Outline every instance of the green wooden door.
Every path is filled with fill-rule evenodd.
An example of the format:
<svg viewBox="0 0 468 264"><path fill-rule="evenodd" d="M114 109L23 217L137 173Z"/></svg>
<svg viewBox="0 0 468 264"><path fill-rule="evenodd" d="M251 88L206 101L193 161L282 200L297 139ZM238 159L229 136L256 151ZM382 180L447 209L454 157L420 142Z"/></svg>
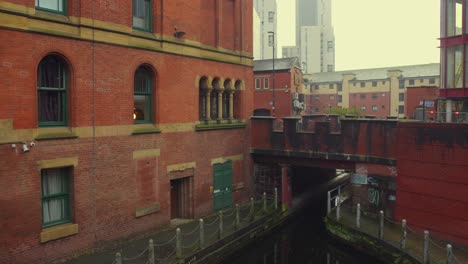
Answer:
<svg viewBox="0 0 468 264"><path fill-rule="evenodd" d="M213 167L214 174L213 175L213 196L214 210L220 210L228 207L232 207L232 161L228 161L220 164L214 164Z"/></svg>

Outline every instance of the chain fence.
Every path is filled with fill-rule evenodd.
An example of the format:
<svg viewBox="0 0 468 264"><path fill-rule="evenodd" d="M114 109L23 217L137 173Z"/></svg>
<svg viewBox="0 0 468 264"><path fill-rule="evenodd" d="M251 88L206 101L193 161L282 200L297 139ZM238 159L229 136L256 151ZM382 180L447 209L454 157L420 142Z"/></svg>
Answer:
<svg viewBox="0 0 468 264"><path fill-rule="evenodd" d="M329 191L327 205L332 208L328 212L330 217L359 231L377 239L381 240L390 245L401 250L414 258L424 264L468 264L468 251L465 246L448 242L431 237L430 231L426 230L414 224L409 223L404 219L400 222L396 221L389 217L385 216L383 211L376 213L367 211L362 209L360 204L353 204L350 200L343 198L347 195L343 192L339 195L332 195ZM338 190L330 190L335 192Z"/></svg>
<svg viewBox="0 0 468 264"><path fill-rule="evenodd" d="M248 226L260 217L273 214L279 210L278 203L277 191L276 189L274 197L269 197L264 193L261 199L255 200L252 197L248 203L228 208L206 218L198 221L194 221L177 228L172 236L170 233L161 234L156 240L150 239L147 246L132 256L123 256L122 252L117 252L113 261L108 263L117 264L144 264L175 263L179 260L192 255L198 251L212 244L244 227Z"/></svg>

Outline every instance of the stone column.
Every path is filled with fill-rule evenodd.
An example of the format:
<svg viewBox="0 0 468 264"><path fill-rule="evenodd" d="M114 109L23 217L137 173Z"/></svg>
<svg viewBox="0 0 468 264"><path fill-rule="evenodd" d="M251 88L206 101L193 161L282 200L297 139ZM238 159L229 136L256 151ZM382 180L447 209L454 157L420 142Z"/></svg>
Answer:
<svg viewBox="0 0 468 264"><path fill-rule="evenodd" d="M218 92L218 120L222 120L223 118L223 96L224 90L220 89Z"/></svg>
<svg viewBox="0 0 468 264"><path fill-rule="evenodd" d="M208 88L206 91L206 120L209 121L211 120L211 96L212 88Z"/></svg>
<svg viewBox="0 0 468 264"><path fill-rule="evenodd" d="M233 120L234 118L233 114L234 106L233 107L234 100L234 96L235 90L230 90L229 93L229 120Z"/></svg>

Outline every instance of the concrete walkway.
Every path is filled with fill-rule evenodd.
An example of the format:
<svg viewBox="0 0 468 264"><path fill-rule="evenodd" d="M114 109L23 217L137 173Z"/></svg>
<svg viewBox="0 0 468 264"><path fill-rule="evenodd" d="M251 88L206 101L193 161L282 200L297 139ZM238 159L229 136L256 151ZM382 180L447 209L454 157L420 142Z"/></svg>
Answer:
<svg viewBox="0 0 468 264"><path fill-rule="evenodd" d="M347 202L344 202L340 208L340 219L338 222L349 228L359 231L375 238L378 238L378 235L380 223L379 215L371 213L361 213L360 229L356 227L356 208ZM468 247L463 245L456 244L430 237L429 244L429 257L430 263L447 263L447 254L446 245L451 243L454 257L452 264L468 264ZM406 247L406 253L422 263L423 261L423 252L424 236L422 232L417 232L412 228L410 223L408 223ZM396 248L400 248L400 243L402 235L402 225L387 218L384 218L384 236L383 240L388 244ZM328 217L336 221L336 209L333 209Z"/></svg>
<svg viewBox="0 0 468 264"><path fill-rule="evenodd" d="M122 263L127 264L144 264L149 263L149 240L152 239L154 244L154 249L155 263L176 263L176 228L180 228L181 254L183 258L191 256L200 249L200 224L199 220L190 220L182 219L180 220L171 221L171 225L158 228L152 232L133 239L117 242L112 245L108 245L104 248L98 249L91 253L67 260L62 260L54 263L77 264L90 264L94 263L105 264L112 264L117 263L116 258L117 251L121 254ZM267 213L263 209L263 201L255 201L255 212L253 222L252 217L251 208L249 204L240 207L239 212L239 219L240 224L237 228L242 228L261 220L262 216L273 213L273 200L267 200ZM220 229L220 221L219 214L213 214L203 218L204 220L204 248L219 241ZM223 212L223 237L233 234L236 230L236 211L233 207Z"/></svg>

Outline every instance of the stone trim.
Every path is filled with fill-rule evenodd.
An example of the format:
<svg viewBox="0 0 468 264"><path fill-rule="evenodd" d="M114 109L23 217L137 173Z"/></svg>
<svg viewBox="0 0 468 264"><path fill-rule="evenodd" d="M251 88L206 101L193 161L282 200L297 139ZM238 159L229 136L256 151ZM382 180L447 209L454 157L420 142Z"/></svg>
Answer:
<svg viewBox="0 0 468 264"><path fill-rule="evenodd" d="M182 171L193 168L194 170L196 167L196 162L187 162L189 163L184 163L169 165L167 167L167 173L173 172L176 171Z"/></svg>
<svg viewBox="0 0 468 264"><path fill-rule="evenodd" d="M155 203L144 207L138 208L136 209L135 213L135 217L137 218L154 213L159 212L160 210L160 203Z"/></svg>
<svg viewBox="0 0 468 264"><path fill-rule="evenodd" d="M65 224L44 229L40 234L40 243L44 243L49 241L58 239L66 237L77 234L79 232L79 228L78 224Z"/></svg>
<svg viewBox="0 0 468 264"><path fill-rule="evenodd" d="M67 167L71 166L76 167L78 164L78 157L69 157L67 158L60 158L56 159L44 160L37 161L38 167L39 170L53 168Z"/></svg>
<svg viewBox="0 0 468 264"><path fill-rule="evenodd" d="M239 154L237 155L222 157L220 157L212 159L211 160L211 165L222 163L223 163L229 160L233 161L237 161L242 160L244 159L243 154Z"/></svg>
<svg viewBox="0 0 468 264"><path fill-rule="evenodd" d="M133 151L133 160L135 160L147 158L152 158L160 156L160 150L159 148L157 149L149 149L137 150Z"/></svg>

